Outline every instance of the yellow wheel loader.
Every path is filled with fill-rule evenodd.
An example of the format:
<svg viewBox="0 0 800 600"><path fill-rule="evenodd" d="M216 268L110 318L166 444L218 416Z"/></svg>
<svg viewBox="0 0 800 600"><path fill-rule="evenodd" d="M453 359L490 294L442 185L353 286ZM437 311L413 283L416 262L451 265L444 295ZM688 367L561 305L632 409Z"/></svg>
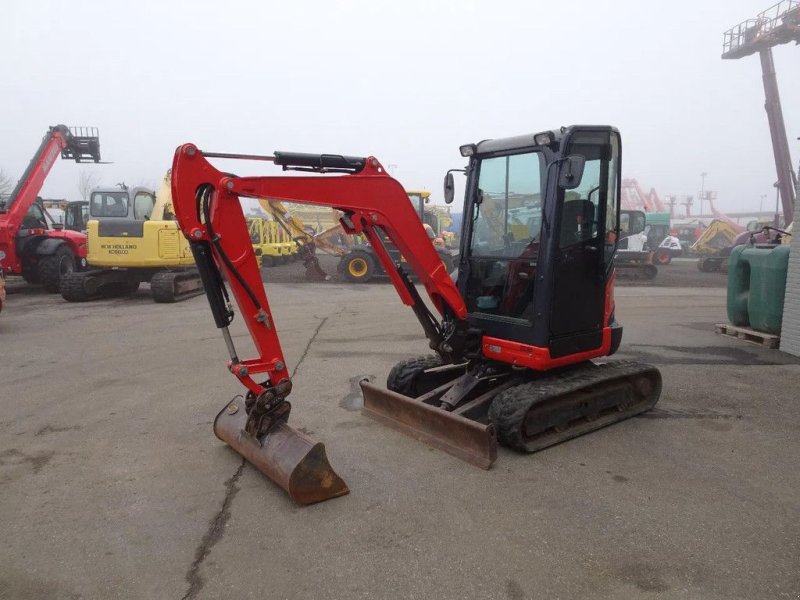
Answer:
<svg viewBox="0 0 800 600"><path fill-rule="evenodd" d="M60 290L63 298L71 303L133 294L142 282L149 282L154 301L165 303L174 302L203 293L203 287L187 241L180 231L173 212L169 173L167 173L157 194L145 188L128 188L123 185L115 189L94 189L90 196L87 238L87 270L73 273L61 280Z"/></svg>

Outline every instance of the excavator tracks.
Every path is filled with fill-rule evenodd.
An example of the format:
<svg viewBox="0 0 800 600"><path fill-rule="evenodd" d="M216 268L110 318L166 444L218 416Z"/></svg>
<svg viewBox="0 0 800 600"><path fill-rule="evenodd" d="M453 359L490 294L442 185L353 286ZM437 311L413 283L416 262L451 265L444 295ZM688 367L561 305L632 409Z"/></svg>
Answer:
<svg viewBox="0 0 800 600"><path fill-rule="evenodd" d="M203 293L204 289L199 273L196 269L181 271L165 271L159 272L153 275L150 282L152 296L155 302L162 303L174 303Z"/></svg>
<svg viewBox="0 0 800 600"><path fill-rule="evenodd" d="M105 298L113 298L133 294L139 288L139 281L125 276L125 271L101 270L90 270L92 271L71 272L62 276L60 281L59 292L64 299L70 302L85 302Z"/></svg>
<svg viewBox="0 0 800 600"><path fill-rule="evenodd" d="M635 362L622 361L599 365L591 363L556 374L546 376L511 387L496 396L489 409L489 419L495 425L499 443L522 452L534 452L645 412L656 404L661 392L662 382L660 372L653 366Z"/></svg>

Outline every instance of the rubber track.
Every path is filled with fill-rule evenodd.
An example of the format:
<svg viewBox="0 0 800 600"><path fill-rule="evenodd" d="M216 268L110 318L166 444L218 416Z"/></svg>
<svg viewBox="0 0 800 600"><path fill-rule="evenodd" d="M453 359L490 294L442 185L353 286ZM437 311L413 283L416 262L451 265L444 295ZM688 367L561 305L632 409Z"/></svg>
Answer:
<svg viewBox="0 0 800 600"><path fill-rule="evenodd" d="M650 365L629 361L619 361L601 365L590 363L556 375L546 376L511 388L498 395L489 407L489 418L496 426L499 443L523 452L533 452L630 417L650 409L658 400L661 390L661 378L656 368ZM602 417L594 421L584 421L576 425L572 425L560 434L553 434L545 445L527 440L523 432L526 415L533 409L552 398L591 389L599 385L616 381L633 383L634 379L647 373L656 383L648 398L635 404L631 409Z"/></svg>
<svg viewBox="0 0 800 600"><path fill-rule="evenodd" d="M172 303L202 294L204 290L200 280L199 272L194 271L178 271L180 272L168 271L160 272L153 275L150 282L152 296L155 302L162 303ZM198 288L178 295L175 294L176 283L192 279L196 279L198 284Z"/></svg>
<svg viewBox="0 0 800 600"><path fill-rule="evenodd" d="M92 276L91 272L82 271L84 272L75 272L69 273L62 277L60 283L60 292L62 297L69 302L86 302L103 296L98 292L92 295L87 294L85 287L85 282L88 277Z"/></svg>

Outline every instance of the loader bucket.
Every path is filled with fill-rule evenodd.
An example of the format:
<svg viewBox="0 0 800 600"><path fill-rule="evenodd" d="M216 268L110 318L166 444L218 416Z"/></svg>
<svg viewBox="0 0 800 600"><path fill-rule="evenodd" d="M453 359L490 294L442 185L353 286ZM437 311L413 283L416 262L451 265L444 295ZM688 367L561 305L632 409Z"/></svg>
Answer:
<svg viewBox="0 0 800 600"><path fill-rule="evenodd" d="M497 457L497 442L495 430L493 425L469 419L453 412L449 412L421 401L373 385L363 380L360 384L364 398L364 414L394 429L483 469L489 469Z"/></svg>
<svg viewBox="0 0 800 600"><path fill-rule="evenodd" d="M272 428L261 442L244 431L247 418L243 400L239 397L228 403L217 416L214 423L214 433L261 472L286 491L292 500L303 505L316 503L350 493L346 483L338 476L329 463L323 443L317 442L283 422Z"/></svg>

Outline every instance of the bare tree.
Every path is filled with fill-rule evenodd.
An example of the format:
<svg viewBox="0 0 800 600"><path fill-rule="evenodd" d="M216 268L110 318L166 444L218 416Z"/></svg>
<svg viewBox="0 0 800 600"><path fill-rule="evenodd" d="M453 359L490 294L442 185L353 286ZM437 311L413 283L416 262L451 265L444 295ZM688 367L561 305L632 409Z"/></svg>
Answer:
<svg viewBox="0 0 800 600"><path fill-rule="evenodd" d="M85 169L80 171L77 184L77 188L83 200L88 200L92 188L96 187L99 181L99 177L96 172Z"/></svg>
<svg viewBox="0 0 800 600"><path fill-rule="evenodd" d="M3 169L0 169L0 196L5 196L10 195L13 187L13 181L11 177L7 175Z"/></svg>

